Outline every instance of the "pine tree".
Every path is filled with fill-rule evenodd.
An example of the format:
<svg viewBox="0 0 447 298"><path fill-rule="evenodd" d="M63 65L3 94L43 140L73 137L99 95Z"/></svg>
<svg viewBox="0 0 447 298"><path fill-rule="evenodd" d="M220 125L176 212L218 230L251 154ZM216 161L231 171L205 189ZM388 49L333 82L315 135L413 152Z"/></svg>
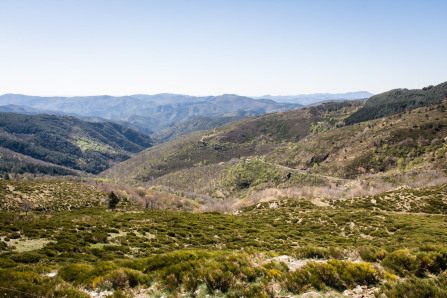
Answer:
<svg viewBox="0 0 447 298"><path fill-rule="evenodd" d="M119 197L112 191L111 193L110 191L109 198L109 203L108 201L109 209L110 209L114 210L119 202Z"/></svg>

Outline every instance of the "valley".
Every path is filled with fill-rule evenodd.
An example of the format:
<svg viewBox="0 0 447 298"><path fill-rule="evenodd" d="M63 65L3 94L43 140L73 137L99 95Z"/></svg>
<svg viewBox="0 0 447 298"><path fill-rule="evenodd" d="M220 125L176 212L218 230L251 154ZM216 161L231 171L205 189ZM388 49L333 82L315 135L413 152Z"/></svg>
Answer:
<svg viewBox="0 0 447 298"><path fill-rule="evenodd" d="M0 113L0 295L18 297L301 297L338 296L367 297L442 297L447 295L447 91L444 83L419 90L398 89L376 95L366 100L350 100L327 102L306 107L292 108L264 99L253 108L229 111L228 107L239 101L251 106L254 100L232 96L195 98L194 108L211 100L226 117L195 116L152 130L150 135L134 128L142 123L121 120L117 123L108 121L91 122L67 115ZM165 95L166 103L180 107L193 99L183 96ZM154 98L139 96L109 99L119 107L126 107L126 103ZM41 106L46 110L69 109L56 98L52 105ZM19 104L32 99L20 97ZM94 117L106 117L98 112Z"/></svg>
<svg viewBox="0 0 447 298"><path fill-rule="evenodd" d="M284 1L264 0L186 1L182 0L0 1L0 298L447 298L447 94L446 23L447 1Z"/></svg>

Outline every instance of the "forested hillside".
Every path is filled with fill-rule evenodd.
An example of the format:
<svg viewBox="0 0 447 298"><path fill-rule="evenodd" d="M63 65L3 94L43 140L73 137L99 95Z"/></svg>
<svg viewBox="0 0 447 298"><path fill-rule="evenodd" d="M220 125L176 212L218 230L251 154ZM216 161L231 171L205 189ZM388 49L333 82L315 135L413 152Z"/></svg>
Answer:
<svg viewBox="0 0 447 298"><path fill-rule="evenodd" d="M399 113L418 107L430 104L442 100L447 97L447 82L434 86L429 86L422 89L416 89L412 90L404 89L395 89L372 97L368 100L363 108L350 115L346 120L346 124L351 125L349 124L357 123Z"/></svg>
<svg viewBox="0 0 447 298"><path fill-rule="evenodd" d="M25 115L9 113L0 113L0 146L20 154L53 164L91 173L98 173L106 169L114 163L128 159L132 155L153 145L150 137L137 131L115 123L92 123L83 121L73 117L48 115ZM3 170L9 171L5 165L6 160L1 160Z"/></svg>
<svg viewBox="0 0 447 298"><path fill-rule="evenodd" d="M8 180L11 176L27 174L33 175L48 175L61 176L70 175L77 176L80 174L78 171L51 163L47 162L24 155L3 147L0 147L0 177Z"/></svg>

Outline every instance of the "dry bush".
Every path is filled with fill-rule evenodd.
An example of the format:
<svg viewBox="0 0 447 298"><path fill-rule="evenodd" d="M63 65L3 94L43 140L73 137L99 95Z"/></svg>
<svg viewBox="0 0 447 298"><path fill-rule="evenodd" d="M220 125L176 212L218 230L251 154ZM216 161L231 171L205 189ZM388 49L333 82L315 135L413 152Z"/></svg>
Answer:
<svg viewBox="0 0 447 298"><path fill-rule="evenodd" d="M360 197L378 194L401 187L419 188L447 183L447 175L439 171L416 168L411 170L372 174L365 174L354 180L328 180L324 186L310 186L279 188L269 188L258 191L253 190L242 199L237 198L217 199L200 192L185 191L177 192L171 186L161 186L146 188L106 183L97 183L90 181L91 184L106 192L112 191L125 193L129 200L138 204L144 208L157 209L177 209L198 212L216 211L223 213L231 213L240 208L264 202L286 198L305 198L310 199L335 198L333 199Z"/></svg>
<svg viewBox="0 0 447 298"><path fill-rule="evenodd" d="M161 209L184 210L193 211L197 206L191 200L169 193L163 191L167 189L160 188L160 191L153 188L136 187L127 185L107 183L102 182L88 181L87 183L105 192L114 192L128 199L129 201L147 209Z"/></svg>
<svg viewBox="0 0 447 298"><path fill-rule="evenodd" d="M436 138L431 141L431 146L435 146L433 147L441 145L441 142L439 138Z"/></svg>
<svg viewBox="0 0 447 298"><path fill-rule="evenodd" d="M415 144L412 138L406 138L406 139L402 141L397 145L404 147L409 147L411 148L415 146Z"/></svg>
<svg viewBox="0 0 447 298"><path fill-rule="evenodd" d="M357 180L348 181L344 184L334 184L327 186L322 186L312 187L314 186L294 187L279 189L271 188L255 192L240 200L236 200L233 206L234 210L259 203L286 198L305 198L309 199L320 198L332 198L336 199L343 198L351 198L378 194L395 189L399 187L406 187L417 188L442 184L447 182L447 176L441 172L432 170L428 171L417 170L413 171L391 173L367 174L361 177Z"/></svg>
<svg viewBox="0 0 447 298"><path fill-rule="evenodd" d="M222 213L231 213L235 210L234 206L238 200L236 199L217 200L217 199L210 198L201 204L199 209L196 211L201 212L207 212L214 211Z"/></svg>
<svg viewBox="0 0 447 298"><path fill-rule="evenodd" d="M429 140L426 139L422 136L420 136L417 140L418 145L423 146L427 146L429 144Z"/></svg>

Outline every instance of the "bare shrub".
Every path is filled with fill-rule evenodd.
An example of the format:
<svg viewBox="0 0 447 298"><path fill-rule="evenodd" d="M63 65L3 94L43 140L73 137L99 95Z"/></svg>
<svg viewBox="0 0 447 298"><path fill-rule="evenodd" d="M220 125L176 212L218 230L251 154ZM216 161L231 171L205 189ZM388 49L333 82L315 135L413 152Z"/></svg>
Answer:
<svg viewBox="0 0 447 298"><path fill-rule="evenodd" d="M427 146L429 143L429 141L423 137L421 136L420 136L417 141L420 146Z"/></svg>
<svg viewBox="0 0 447 298"><path fill-rule="evenodd" d="M414 147L415 145L415 144L412 138L408 138L404 140L399 143L399 146L408 147Z"/></svg>
<svg viewBox="0 0 447 298"><path fill-rule="evenodd" d="M30 210L31 211L34 206L33 202L29 201L31 200L26 199L22 199L21 203L20 204L20 209L25 212L26 216Z"/></svg>
<svg viewBox="0 0 447 298"><path fill-rule="evenodd" d="M441 145L441 142L439 138L436 138L431 141L431 146L435 146L433 147Z"/></svg>
<svg viewBox="0 0 447 298"><path fill-rule="evenodd" d="M191 200L181 197L171 193L164 192L162 187L160 191L153 188L149 188L137 187L126 185L107 183L102 182L88 181L86 183L95 187L105 192L114 192L119 194L127 199L131 202L147 209L161 209L184 210L193 211L196 207Z"/></svg>

